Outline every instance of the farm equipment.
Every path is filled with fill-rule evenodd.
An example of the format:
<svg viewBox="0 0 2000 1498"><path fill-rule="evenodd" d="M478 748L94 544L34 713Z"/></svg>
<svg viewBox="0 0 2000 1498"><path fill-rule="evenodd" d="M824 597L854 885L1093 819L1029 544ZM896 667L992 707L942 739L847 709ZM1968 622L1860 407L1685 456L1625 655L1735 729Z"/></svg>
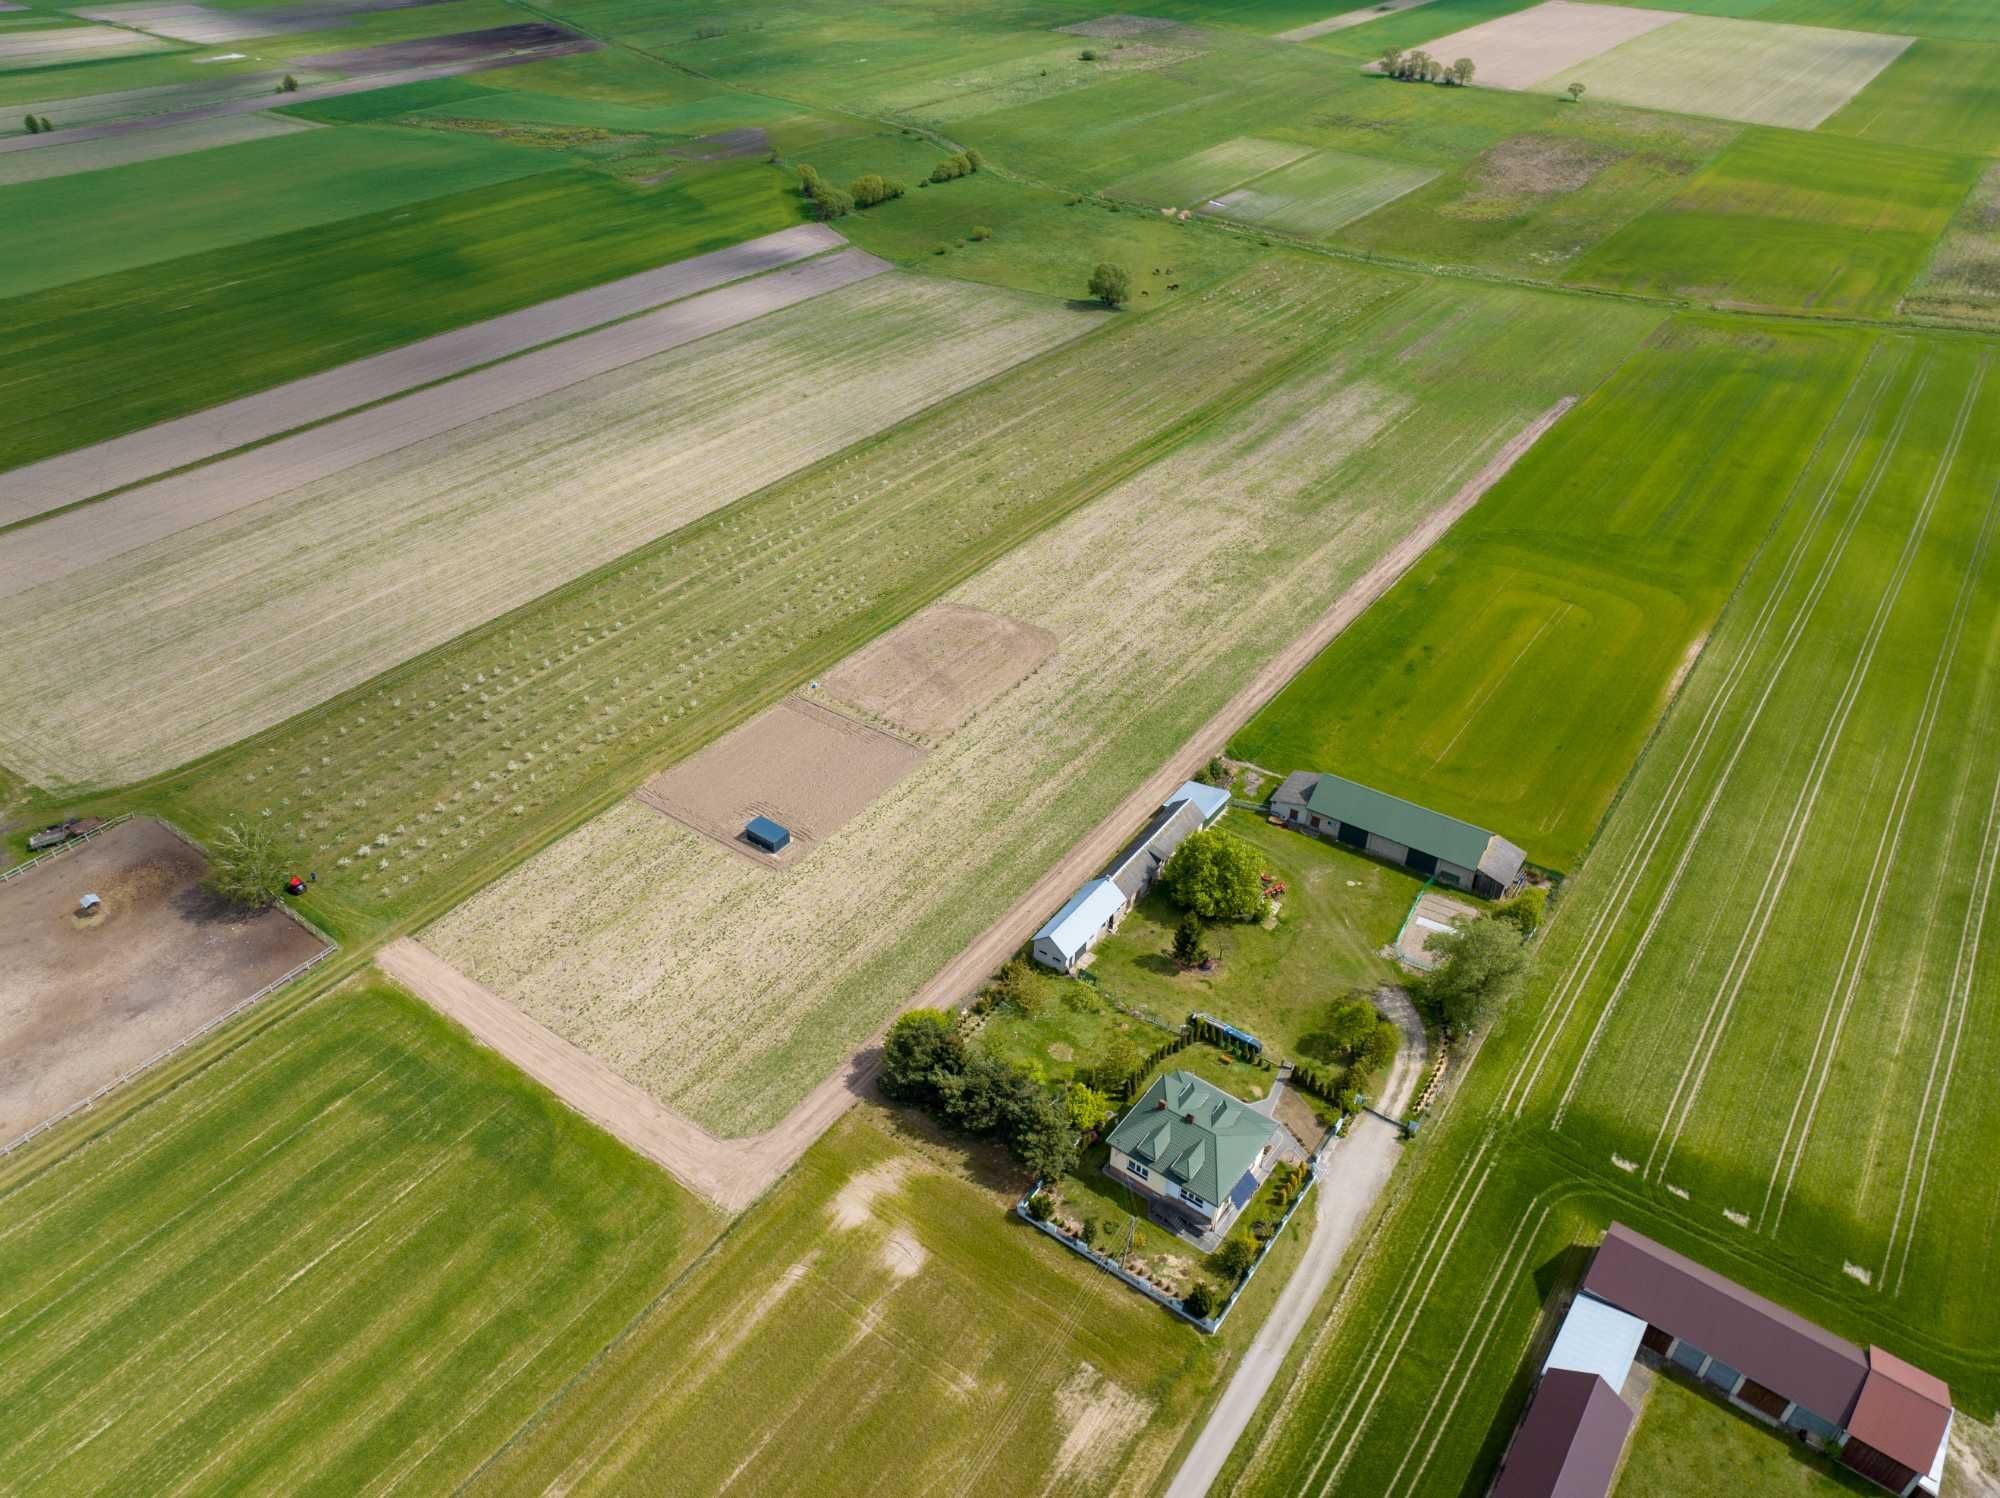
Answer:
<svg viewBox="0 0 2000 1498"><path fill-rule="evenodd" d="M28 840L27 846L30 853L37 853L85 835L102 825L102 819L94 817L71 817L62 822L53 824L32 834Z"/></svg>

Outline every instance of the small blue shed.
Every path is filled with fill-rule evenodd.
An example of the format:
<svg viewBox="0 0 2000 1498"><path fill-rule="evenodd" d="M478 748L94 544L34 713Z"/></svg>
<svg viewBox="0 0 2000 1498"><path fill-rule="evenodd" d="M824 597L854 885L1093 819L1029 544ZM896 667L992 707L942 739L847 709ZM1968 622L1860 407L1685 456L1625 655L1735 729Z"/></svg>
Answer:
<svg viewBox="0 0 2000 1498"><path fill-rule="evenodd" d="M763 851L773 854L781 852L791 842L791 834L787 828L766 817L756 816L746 824L744 834L748 841Z"/></svg>

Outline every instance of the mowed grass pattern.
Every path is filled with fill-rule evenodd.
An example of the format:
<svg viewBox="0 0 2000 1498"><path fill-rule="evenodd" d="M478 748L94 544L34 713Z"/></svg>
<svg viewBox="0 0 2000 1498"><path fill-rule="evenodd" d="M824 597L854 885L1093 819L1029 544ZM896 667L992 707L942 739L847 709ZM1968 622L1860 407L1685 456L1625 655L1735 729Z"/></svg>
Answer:
<svg viewBox="0 0 2000 1498"><path fill-rule="evenodd" d="M1330 770L1501 831L1544 866L1572 870L1734 584L1800 481L1806 457L1823 440L1866 353L1863 338L1833 331L1741 330L1718 321L1686 317L1668 326L1583 405L1569 414L1375 607L1330 646L1231 741L1234 751L1274 770Z"/></svg>
<svg viewBox="0 0 2000 1498"><path fill-rule="evenodd" d="M1274 230L1312 237L1324 237L1425 184L1437 175L1436 169L1409 166L1337 152L1317 152L1222 196L1207 206L1208 213Z"/></svg>
<svg viewBox="0 0 2000 1498"><path fill-rule="evenodd" d="M1980 171L1978 159L1827 136L1757 128L1748 130L1672 199L1639 218L1579 260L1566 280L1656 295L1688 296L1720 305L1862 315L1889 315Z"/></svg>
<svg viewBox="0 0 2000 1498"><path fill-rule="evenodd" d="M1124 178L1105 189L1110 195L1164 207L1184 207L1205 202L1244 182L1284 166L1310 154L1310 147L1294 143L1254 138L1241 138L1227 141L1183 159Z"/></svg>
<svg viewBox="0 0 2000 1498"><path fill-rule="evenodd" d="M717 1220L651 1165L625 1151L407 997L383 986L343 989L256 1035L109 1131L0 1192L0 1438L10 1492L447 1491L655 1295L712 1236Z"/></svg>
<svg viewBox="0 0 2000 1498"><path fill-rule="evenodd" d="M1994 1311L1991 1156L2000 1135L1994 876L2000 837L2000 608L1994 587L2000 487L2000 386L1978 347L1884 338L1811 473L1809 490L1758 562L1545 938L1538 980L1486 1044L1415 1172L1380 1255L1355 1273L1343 1310L1299 1357L1290 1399L1240 1459L1250 1491L1406 1493L1474 1485L1498 1458L1532 1380L1525 1354L1547 1297L1578 1274L1604 1221L1619 1216L1855 1341L1879 1343L1947 1379L1961 1408L1986 1419L2000 1399L2000 1315Z"/></svg>

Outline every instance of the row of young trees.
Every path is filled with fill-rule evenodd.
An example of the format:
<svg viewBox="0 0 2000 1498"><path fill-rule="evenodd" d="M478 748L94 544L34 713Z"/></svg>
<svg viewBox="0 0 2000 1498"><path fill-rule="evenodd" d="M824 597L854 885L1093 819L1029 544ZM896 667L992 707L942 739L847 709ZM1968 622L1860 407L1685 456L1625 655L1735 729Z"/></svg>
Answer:
<svg viewBox="0 0 2000 1498"><path fill-rule="evenodd" d="M1384 51L1378 60L1378 65L1384 74L1394 79L1458 86L1470 85L1476 71L1474 62L1469 58L1460 58L1448 64L1420 49L1407 52L1392 47Z"/></svg>
<svg viewBox="0 0 2000 1498"><path fill-rule="evenodd" d="M927 179L932 183L940 183L976 173L984 164L983 158L976 149L969 149L941 159L933 167Z"/></svg>
<svg viewBox="0 0 2000 1498"><path fill-rule="evenodd" d="M55 128L48 117L29 114L23 116L26 133L35 134L52 132Z"/></svg>
<svg viewBox="0 0 2000 1498"><path fill-rule="evenodd" d="M823 221L838 218L859 208L864 209L902 196L906 189L902 182L873 173L858 177L843 189L826 180L809 164L801 164L798 169L801 191L814 206L816 216Z"/></svg>
<svg viewBox="0 0 2000 1498"><path fill-rule="evenodd" d="M1076 1129L1066 1100L1017 1068L964 1043L954 1014L932 1008L907 1012L892 1025L885 1043L880 1085L886 1098L922 1108L954 1131L973 1137L998 1137L1017 1161L1040 1177L1055 1178L1071 1170L1077 1159Z"/></svg>

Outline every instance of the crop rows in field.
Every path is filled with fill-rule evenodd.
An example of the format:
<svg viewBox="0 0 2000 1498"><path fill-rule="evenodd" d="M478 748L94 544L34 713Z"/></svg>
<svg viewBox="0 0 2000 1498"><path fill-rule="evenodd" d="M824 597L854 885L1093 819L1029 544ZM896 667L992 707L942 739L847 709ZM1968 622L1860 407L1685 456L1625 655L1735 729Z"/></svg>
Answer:
<svg viewBox="0 0 2000 1498"><path fill-rule="evenodd" d="M35 778L136 779L237 741L870 435L953 392L1087 330L1092 320L1057 303L889 275L821 297L398 450L0 604L26 659L0 699L38 702L34 713L9 714L22 732L0 732L7 760ZM26 545L51 528L118 523L140 490L19 532ZM103 655L105 668L85 679L35 668L63 657L35 643L60 639ZM118 734L116 723L142 712L152 728L142 741ZM559 380L580 339L544 352ZM740 289L783 296L783 272ZM277 613L300 622L297 632L259 627ZM839 274L842 256L804 266ZM485 372L506 382L525 360ZM424 393L451 403L457 382Z"/></svg>
<svg viewBox="0 0 2000 1498"><path fill-rule="evenodd" d="M0 187L190 153L298 131L310 127L265 113L249 113L197 121L98 140L89 140L0 154Z"/></svg>
<svg viewBox="0 0 2000 1498"><path fill-rule="evenodd" d="M1246 1491L1408 1493L1475 1485L1497 1460L1533 1378L1526 1354L1550 1296L1574 1278L1606 1220L1618 1216L1855 1340L1879 1342L1947 1378L1963 1408L1990 1411L2000 1388L1991 1297L1990 1158L2000 1135L1992 911L2000 835L2000 614L1992 587L2000 517L2000 391L1980 350L1882 339L1858 375L1791 511L1758 562L1544 939L1538 980L1485 1046L1415 1174L1379 1253L1357 1271L1321 1332L1294 1360L1292 1396L1237 1459Z"/></svg>
<svg viewBox="0 0 2000 1498"><path fill-rule="evenodd" d="M716 1224L707 1209L407 998L379 989L346 989L259 1035L82 1149L0 1190L0 1301L0 1433L10 1489L167 1492L182 1484L198 1488L450 1489L706 1244Z"/></svg>
<svg viewBox="0 0 2000 1498"><path fill-rule="evenodd" d="M667 1102L723 1134L767 1128L1047 867L1071 840L1225 703L1253 668L1307 629L1361 573L1559 395L1594 383L1653 319L1640 309L1608 321L1529 294L1413 292L1363 314L1372 284L1349 273L1358 320L1343 331L1329 318L1311 334L1327 354L1252 405L1215 424L959 588L951 602L1036 625L1054 636L1057 652L943 743L881 799L778 879L638 808L622 808L583 828L444 918L424 939L442 955ZM1491 380L1529 347L1546 351L1534 374Z"/></svg>
<svg viewBox="0 0 2000 1498"><path fill-rule="evenodd" d="M1337 321L1360 287L1394 286L1279 260L1158 316L1127 320L1053 358L1035 361L659 543L227 755L170 789L165 799L195 826L267 811L300 857L317 859L322 874L315 909L381 915L463 883L587 799L629 787L851 650L1042 525L1196 413L1307 348L1312 329Z"/></svg>

